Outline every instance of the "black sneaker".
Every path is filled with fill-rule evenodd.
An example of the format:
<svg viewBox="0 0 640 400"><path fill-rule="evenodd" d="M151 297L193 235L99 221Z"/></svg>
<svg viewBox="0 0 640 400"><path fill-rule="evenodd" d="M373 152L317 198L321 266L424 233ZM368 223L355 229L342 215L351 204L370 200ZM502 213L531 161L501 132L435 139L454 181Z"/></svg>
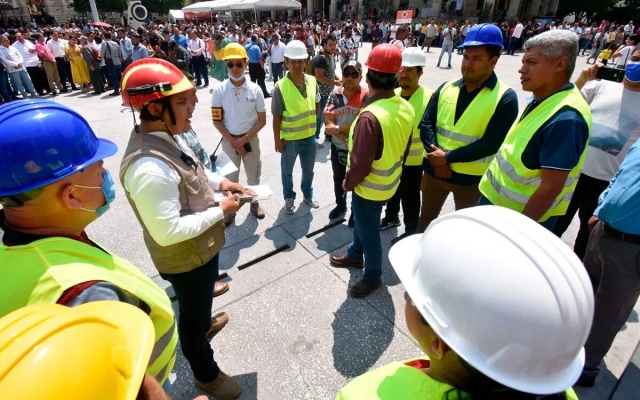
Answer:
<svg viewBox="0 0 640 400"><path fill-rule="evenodd" d="M347 209L345 206L337 206L329 212L329 219L332 220L337 218L342 215L346 213Z"/></svg>
<svg viewBox="0 0 640 400"><path fill-rule="evenodd" d="M380 230L383 231L390 228L400 226L401 224L400 219L396 218L392 220L388 220L386 217L382 219L380 226Z"/></svg>

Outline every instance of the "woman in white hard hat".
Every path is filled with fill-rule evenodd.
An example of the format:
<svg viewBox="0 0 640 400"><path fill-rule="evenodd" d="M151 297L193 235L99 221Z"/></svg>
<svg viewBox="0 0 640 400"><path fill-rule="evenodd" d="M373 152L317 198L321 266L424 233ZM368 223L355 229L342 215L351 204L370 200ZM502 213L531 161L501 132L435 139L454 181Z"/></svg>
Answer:
<svg viewBox="0 0 640 400"><path fill-rule="evenodd" d="M578 399L571 387L580 375L584 361L583 346L589 333L594 311L592 288L588 277L580 261L563 242L533 220L506 208L490 206L484 206L461 210L444 216L433 222L424 234L411 236L397 243L389 253L391 263L406 289L405 314L408 330L429 358L393 363L354 379L338 393L336 400L373 399L419 399L424 400L483 399L499 400L550 399ZM455 244L449 239L453 233L457 239Z"/></svg>

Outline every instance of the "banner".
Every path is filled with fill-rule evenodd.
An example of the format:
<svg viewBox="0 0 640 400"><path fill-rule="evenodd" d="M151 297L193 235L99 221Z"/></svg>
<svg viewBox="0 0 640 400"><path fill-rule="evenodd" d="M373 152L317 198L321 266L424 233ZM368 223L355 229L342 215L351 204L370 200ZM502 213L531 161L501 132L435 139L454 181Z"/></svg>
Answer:
<svg viewBox="0 0 640 400"><path fill-rule="evenodd" d="M430 17L432 13L432 8L422 8L420 14L420 18L423 18Z"/></svg>
<svg viewBox="0 0 640 400"><path fill-rule="evenodd" d="M401 11L397 11L397 15L396 24L409 24L412 22L413 14L413 10L399 10Z"/></svg>

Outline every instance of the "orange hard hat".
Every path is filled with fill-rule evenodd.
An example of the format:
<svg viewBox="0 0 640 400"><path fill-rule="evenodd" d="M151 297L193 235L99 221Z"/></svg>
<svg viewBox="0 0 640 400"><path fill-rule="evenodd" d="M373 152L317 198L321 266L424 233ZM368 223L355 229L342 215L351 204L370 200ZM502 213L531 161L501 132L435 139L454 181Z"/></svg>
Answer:
<svg viewBox="0 0 640 400"><path fill-rule="evenodd" d="M139 109L150 102L171 96L176 94L195 89L193 83L175 66L169 62L158 58L145 58L134 62L125 69L121 81L121 95L123 102L123 106L130 106L134 108ZM132 89L137 90L140 94L128 93Z"/></svg>
<svg viewBox="0 0 640 400"><path fill-rule="evenodd" d="M402 70L402 53L397 47L391 44L381 44L372 49L365 64L370 70L381 73L396 74Z"/></svg>

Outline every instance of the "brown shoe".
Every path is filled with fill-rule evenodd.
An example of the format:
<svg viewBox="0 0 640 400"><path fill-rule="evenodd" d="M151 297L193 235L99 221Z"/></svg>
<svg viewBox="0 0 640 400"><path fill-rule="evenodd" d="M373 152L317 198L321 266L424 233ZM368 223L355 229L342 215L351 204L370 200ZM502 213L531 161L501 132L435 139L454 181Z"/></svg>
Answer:
<svg viewBox="0 0 640 400"><path fill-rule="evenodd" d="M223 312L220 312L211 318L211 326L209 330L206 335L207 340L211 341L215 335L223 329L229 321L229 315Z"/></svg>
<svg viewBox="0 0 640 400"><path fill-rule="evenodd" d="M238 398L242 392L242 388L239 382L221 371L220 372L217 378L211 382L205 383L195 380L195 385L197 388L210 394L218 400L232 400Z"/></svg>
<svg viewBox="0 0 640 400"><path fill-rule="evenodd" d="M366 281L362 280L355 285L349 290L350 296L357 298L361 298L366 297L382 286L381 281L374 285Z"/></svg>
<svg viewBox="0 0 640 400"><path fill-rule="evenodd" d="M359 262L352 260L345 255L343 256L336 256L330 255L330 264L335 267L342 268L355 268L360 269L364 268L364 262Z"/></svg>
<svg viewBox="0 0 640 400"><path fill-rule="evenodd" d="M214 286L213 295L214 298L219 296L225 293L229 290L229 286L228 283L224 282L215 282Z"/></svg>
<svg viewBox="0 0 640 400"><path fill-rule="evenodd" d="M250 206L250 211L255 215L257 219L264 219L265 215L264 210L260 206L258 202L252 202Z"/></svg>
<svg viewBox="0 0 640 400"><path fill-rule="evenodd" d="M227 226L231 225L234 221L235 219L236 213L232 213L234 214L228 214L224 215L223 220L224 225Z"/></svg>

